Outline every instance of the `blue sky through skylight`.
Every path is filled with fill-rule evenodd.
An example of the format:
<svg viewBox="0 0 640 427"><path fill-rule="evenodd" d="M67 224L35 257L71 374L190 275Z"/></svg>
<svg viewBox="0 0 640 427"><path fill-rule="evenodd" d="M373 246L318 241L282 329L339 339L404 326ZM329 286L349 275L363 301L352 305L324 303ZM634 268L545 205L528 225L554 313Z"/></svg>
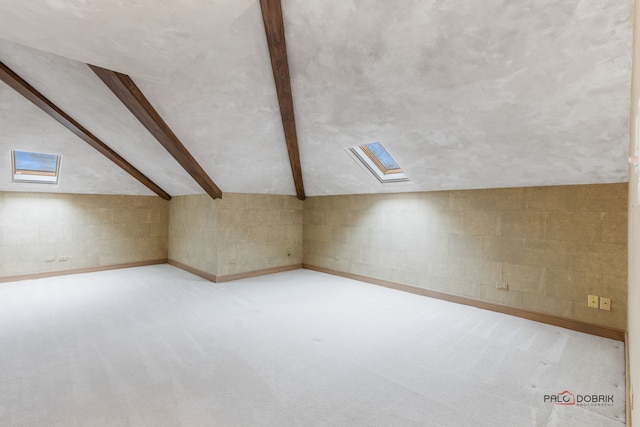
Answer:
<svg viewBox="0 0 640 427"><path fill-rule="evenodd" d="M370 152L374 155L383 167L387 170L400 169L400 167L389 154L380 142L373 142L373 143L364 144Z"/></svg>
<svg viewBox="0 0 640 427"><path fill-rule="evenodd" d="M15 151L15 169L29 171L48 172L55 173L57 169L57 156L53 154L35 153L31 152Z"/></svg>

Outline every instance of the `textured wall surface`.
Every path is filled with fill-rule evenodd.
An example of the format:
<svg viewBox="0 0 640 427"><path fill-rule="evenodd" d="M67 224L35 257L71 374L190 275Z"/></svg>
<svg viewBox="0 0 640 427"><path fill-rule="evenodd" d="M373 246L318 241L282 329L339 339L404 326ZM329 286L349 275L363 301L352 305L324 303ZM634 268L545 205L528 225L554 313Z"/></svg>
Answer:
<svg viewBox="0 0 640 427"><path fill-rule="evenodd" d="M167 258L168 220L168 203L158 197L32 193L0 192L0 277L16 275L103 266ZM44 259L54 257L54 261L48 262ZM68 261L59 261L66 256Z"/></svg>
<svg viewBox="0 0 640 427"><path fill-rule="evenodd" d="M630 167L629 172L629 268L628 295L628 332L629 376L633 393L629 390L633 408L631 419L626 422L636 426L640 425L640 368L640 269L638 263L640 256L640 203L638 177L634 167ZM634 154L640 143L637 139L640 129L635 129L639 123L637 117L640 112L638 105L640 101L640 32L637 27L640 22L640 5L636 0L634 13L636 26L634 32L633 71L631 105L631 134L629 150L630 155Z"/></svg>
<svg viewBox="0 0 640 427"><path fill-rule="evenodd" d="M263 195L249 194L225 193L219 204L217 231L218 229L218 265L217 276L223 276L302 263L303 202L292 196Z"/></svg>
<svg viewBox="0 0 640 427"><path fill-rule="evenodd" d="M306 199L304 207L304 263L425 288L429 288L592 323L624 329L626 325L627 247L627 184L544 187L416 193L314 197ZM587 294L613 297L613 308L611 312L587 308ZM496 283L508 283L509 291L496 290Z"/></svg>
<svg viewBox="0 0 640 427"><path fill-rule="evenodd" d="M218 201L214 201L211 197L205 194L173 197L169 204L169 244L168 255L169 259L182 263L207 273L215 275L217 270L217 247L216 243L217 205Z"/></svg>
<svg viewBox="0 0 640 427"><path fill-rule="evenodd" d="M291 265L302 264L302 240L303 202L292 196L224 193L223 198L214 201L207 195L194 195L175 197L170 201L169 258L220 278L226 276Z"/></svg>

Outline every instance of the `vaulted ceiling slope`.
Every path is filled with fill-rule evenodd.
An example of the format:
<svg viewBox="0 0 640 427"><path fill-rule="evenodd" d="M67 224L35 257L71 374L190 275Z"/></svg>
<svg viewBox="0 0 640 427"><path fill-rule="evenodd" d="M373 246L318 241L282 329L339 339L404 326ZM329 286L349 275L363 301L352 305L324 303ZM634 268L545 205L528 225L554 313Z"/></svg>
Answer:
<svg viewBox="0 0 640 427"><path fill-rule="evenodd" d="M538 0L454 2L364 0L309 2L282 1L299 148L306 196L318 195L617 182L627 181L632 17L632 0ZM89 63L130 75L160 115L223 192L295 194L259 2L246 0L137 1L104 0L100 2L45 0L26 2L0 0L0 60L171 195L203 193L202 189L131 114L85 63ZM61 153L63 157L58 187L11 183L10 173L0 175L0 191L46 191L88 193L154 194L5 85L0 83L0 170L8 170L10 149ZM345 148L380 140L408 175L409 182L381 184L348 155Z"/></svg>
<svg viewBox="0 0 640 427"><path fill-rule="evenodd" d="M154 183L80 124L45 97L37 90L4 64L0 62L0 79L22 96L62 125L71 132L87 143L115 164L159 196L166 200L170 200L171 196ZM56 155L56 162L57 166L55 174L58 175L59 167L60 155ZM12 159L17 159L19 150L12 157ZM14 169L18 169L18 165L14 164ZM55 182L57 185L57 176Z"/></svg>
<svg viewBox="0 0 640 427"><path fill-rule="evenodd" d="M169 1L147 0L32 0L21 2L14 0L0 0L0 14L2 21L0 28L0 38L84 62L149 79L161 79L189 63L206 48L219 34L223 32L252 4L254 0L191 0Z"/></svg>

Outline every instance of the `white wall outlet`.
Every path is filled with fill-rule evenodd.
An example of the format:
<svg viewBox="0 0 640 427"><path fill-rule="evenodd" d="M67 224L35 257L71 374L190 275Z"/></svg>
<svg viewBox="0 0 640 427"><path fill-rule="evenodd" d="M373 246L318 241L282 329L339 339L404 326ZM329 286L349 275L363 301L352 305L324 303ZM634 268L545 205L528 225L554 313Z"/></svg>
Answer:
<svg viewBox="0 0 640 427"><path fill-rule="evenodd" d="M64 255L65 256L59 256L58 259L59 262L64 262L68 261L68 256Z"/></svg>
<svg viewBox="0 0 640 427"><path fill-rule="evenodd" d="M505 283L499 282L497 283L496 284L496 289L503 290L508 290L509 288L509 287L508 283Z"/></svg>
<svg viewBox="0 0 640 427"><path fill-rule="evenodd" d="M595 295L588 295L588 307L591 308L599 308L599 297Z"/></svg>
<svg viewBox="0 0 640 427"><path fill-rule="evenodd" d="M55 256L49 256L45 257L45 262L54 262L55 260Z"/></svg>

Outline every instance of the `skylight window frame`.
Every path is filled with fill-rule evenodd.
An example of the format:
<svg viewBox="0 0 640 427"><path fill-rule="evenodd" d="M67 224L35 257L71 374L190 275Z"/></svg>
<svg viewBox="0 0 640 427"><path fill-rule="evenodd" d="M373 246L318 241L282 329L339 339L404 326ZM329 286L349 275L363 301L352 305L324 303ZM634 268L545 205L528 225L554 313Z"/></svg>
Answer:
<svg viewBox="0 0 640 427"><path fill-rule="evenodd" d="M379 159L367 148L367 144L363 144L347 148L346 150L355 161L362 166L377 178L380 183L393 183L410 181L408 177L400 167L392 169L387 169ZM395 164L399 166L386 149L381 143L379 143L388 156Z"/></svg>
<svg viewBox="0 0 640 427"><path fill-rule="evenodd" d="M42 153L17 150L11 150L12 174L12 182L19 183L27 183L48 184L57 185L58 181L61 161L61 155L50 153ZM18 168L18 161L16 157L16 153L22 153L51 156L55 156L56 162L54 171L49 170L23 169Z"/></svg>
<svg viewBox="0 0 640 427"><path fill-rule="evenodd" d="M384 175L400 173L403 173L403 171L380 142L374 142L376 143L363 144L359 146L361 150L365 153ZM389 169L384 165L383 160L379 159L378 157L368 146L372 144L378 144L384 152L394 164L399 167L395 168Z"/></svg>

